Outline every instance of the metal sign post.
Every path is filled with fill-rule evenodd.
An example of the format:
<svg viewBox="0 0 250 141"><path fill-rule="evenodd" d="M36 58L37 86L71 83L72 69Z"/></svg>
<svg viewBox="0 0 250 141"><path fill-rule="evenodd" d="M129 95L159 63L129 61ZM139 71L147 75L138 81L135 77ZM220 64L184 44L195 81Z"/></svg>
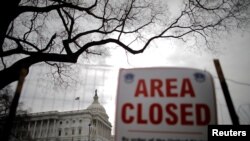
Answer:
<svg viewBox="0 0 250 141"><path fill-rule="evenodd" d="M239 125L239 120L233 105L233 103L231 99L230 95L226 81L224 77L223 71L222 71L220 63L218 59L214 59L214 64L219 78L220 82L225 98L229 112L233 125Z"/></svg>

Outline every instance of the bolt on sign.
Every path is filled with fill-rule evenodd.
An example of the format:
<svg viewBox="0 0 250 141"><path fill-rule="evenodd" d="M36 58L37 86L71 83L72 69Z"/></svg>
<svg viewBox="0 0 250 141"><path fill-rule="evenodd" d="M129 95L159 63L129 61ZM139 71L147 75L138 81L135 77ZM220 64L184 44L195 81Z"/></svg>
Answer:
<svg viewBox="0 0 250 141"><path fill-rule="evenodd" d="M208 72L196 69L186 68L136 68L134 69L120 69L119 76L117 94L116 120L115 135L115 140L118 141L207 141L207 125L217 123L215 95L214 85L212 77Z"/></svg>

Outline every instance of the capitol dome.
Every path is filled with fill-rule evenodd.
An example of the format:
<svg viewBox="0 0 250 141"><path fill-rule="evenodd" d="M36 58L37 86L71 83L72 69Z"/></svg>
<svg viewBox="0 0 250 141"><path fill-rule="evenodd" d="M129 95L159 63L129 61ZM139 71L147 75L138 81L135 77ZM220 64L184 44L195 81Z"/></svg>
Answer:
<svg viewBox="0 0 250 141"><path fill-rule="evenodd" d="M88 106L87 110L91 111L93 113L98 113L102 115L103 117L108 118L108 116L104 107L99 103L98 98L99 98L97 94L97 90L95 90L95 96L92 98L94 99L93 103L89 106Z"/></svg>

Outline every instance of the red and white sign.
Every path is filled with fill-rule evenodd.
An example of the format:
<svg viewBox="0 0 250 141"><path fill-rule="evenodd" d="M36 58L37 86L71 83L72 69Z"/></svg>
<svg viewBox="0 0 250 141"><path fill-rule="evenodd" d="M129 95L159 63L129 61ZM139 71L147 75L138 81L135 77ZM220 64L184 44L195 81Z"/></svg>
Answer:
<svg viewBox="0 0 250 141"><path fill-rule="evenodd" d="M207 141L207 124L217 124L215 93L213 79L209 73L198 69L180 68L138 68L136 69L121 69L119 73L119 78L117 96L115 139L117 141L168 141L172 140L185 141Z"/></svg>

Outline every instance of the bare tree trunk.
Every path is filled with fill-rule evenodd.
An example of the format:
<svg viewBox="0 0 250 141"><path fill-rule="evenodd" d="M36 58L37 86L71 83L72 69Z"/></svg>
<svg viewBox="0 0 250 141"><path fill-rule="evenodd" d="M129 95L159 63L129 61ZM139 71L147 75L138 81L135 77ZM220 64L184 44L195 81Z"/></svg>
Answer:
<svg viewBox="0 0 250 141"><path fill-rule="evenodd" d="M27 74L27 70L25 68L21 70L18 84L16 90L14 97L11 104L8 116L6 120L6 122L4 126L3 135L2 139L4 140L2 141L9 141L11 132L13 125L13 121L15 120L16 112L18 106L19 100L21 93L22 88L23 86L24 80Z"/></svg>

